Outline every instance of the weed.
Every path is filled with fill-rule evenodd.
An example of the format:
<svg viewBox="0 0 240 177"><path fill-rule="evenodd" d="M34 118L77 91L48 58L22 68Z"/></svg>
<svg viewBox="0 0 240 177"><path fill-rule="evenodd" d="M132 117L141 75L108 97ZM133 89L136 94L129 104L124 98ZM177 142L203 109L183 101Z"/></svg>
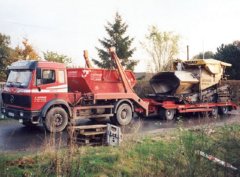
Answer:
<svg viewBox="0 0 240 177"><path fill-rule="evenodd" d="M226 176L240 176L239 171L234 171L218 165L206 159L196 155L195 151L199 150L230 163L236 167L240 167L240 125L228 125L226 126L217 128L207 127L197 130L186 130L180 127L175 133L161 135L157 137L144 137L137 141L136 140L137 137L129 138L119 147L107 147L103 146L95 147L91 147L87 146L83 147L70 146L69 148L59 149L59 141L50 141L51 145L47 146L52 150L45 150L36 154L28 153L24 154L20 153L12 154L0 153L0 172L1 176L65 176L140 176L199 176L203 177L217 176L221 177ZM55 148L51 148L53 144Z"/></svg>

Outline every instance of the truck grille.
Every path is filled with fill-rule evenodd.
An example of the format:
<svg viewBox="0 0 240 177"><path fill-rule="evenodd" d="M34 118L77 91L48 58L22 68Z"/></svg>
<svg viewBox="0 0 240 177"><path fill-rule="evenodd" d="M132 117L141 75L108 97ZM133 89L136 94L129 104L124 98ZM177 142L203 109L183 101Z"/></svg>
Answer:
<svg viewBox="0 0 240 177"><path fill-rule="evenodd" d="M17 106L26 107L31 107L31 97L29 96L21 95L17 95L6 93L2 93L2 99L4 104L8 104Z"/></svg>

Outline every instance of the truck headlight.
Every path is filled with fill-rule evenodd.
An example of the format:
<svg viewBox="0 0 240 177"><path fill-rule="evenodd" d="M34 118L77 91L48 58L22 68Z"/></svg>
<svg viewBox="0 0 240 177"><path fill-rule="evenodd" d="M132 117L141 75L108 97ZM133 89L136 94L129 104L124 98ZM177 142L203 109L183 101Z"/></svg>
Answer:
<svg viewBox="0 0 240 177"><path fill-rule="evenodd" d="M4 109L2 109L2 113L5 113L7 111Z"/></svg>
<svg viewBox="0 0 240 177"><path fill-rule="evenodd" d="M22 112L20 112L20 116L23 117L24 115L24 113Z"/></svg>

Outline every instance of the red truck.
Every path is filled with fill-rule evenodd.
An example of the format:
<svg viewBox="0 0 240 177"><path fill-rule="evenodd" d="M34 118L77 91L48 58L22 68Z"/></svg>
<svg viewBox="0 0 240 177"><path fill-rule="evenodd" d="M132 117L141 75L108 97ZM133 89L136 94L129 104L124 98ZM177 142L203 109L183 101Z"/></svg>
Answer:
<svg viewBox="0 0 240 177"><path fill-rule="evenodd" d="M116 70L97 69L89 68L66 68L65 64L43 61L19 61L14 63L8 67L9 75L5 86L2 93L3 106L1 111L4 116L16 119L27 126L37 125L42 122L48 131L53 132L59 132L64 130L69 123L73 123L77 120L82 119L93 119L110 118L111 122L118 125L128 125L132 120L134 112L140 115L147 116L151 114L158 114L167 119L172 119L177 112L181 113L188 112L204 112L208 111L213 112L219 107L231 108L236 108L235 104L229 101L222 103L207 103L189 104L181 103L168 99L159 101L157 97L150 97L142 100L134 91L133 86L137 83L134 74L130 71L124 71L114 50L110 48L110 54L112 59L115 64Z"/></svg>
<svg viewBox="0 0 240 177"><path fill-rule="evenodd" d="M4 106L2 110L3 115L12 118L17 119L25 125L30 126L42 123L49 132L59 132L65 129L68 123L76 120L90 118L110 118L113 123L120 125L127 125L131 121L135 107L141 107L146 114L148 114L148 103L144 101L135 94L132 88L137 83L134 74L130 71L124 71L117 58L116 54L112 51L111 53L119 70L94 69L88 68L66 68L65 64L43 61L19 61L14 63L8 67L9 73L7 81L2 93L2 98Z"/></svg>

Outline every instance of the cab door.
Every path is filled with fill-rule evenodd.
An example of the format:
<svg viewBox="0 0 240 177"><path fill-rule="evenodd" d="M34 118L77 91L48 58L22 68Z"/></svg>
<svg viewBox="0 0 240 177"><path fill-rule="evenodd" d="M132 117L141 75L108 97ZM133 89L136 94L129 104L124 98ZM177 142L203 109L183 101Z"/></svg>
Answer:
<svg viewBox="0 0 240 177"><path fill-rule="evenodd" d="M57 86L56 75L57 77L56 70L52 68L37 68L36 75L36 85L34 89L32 89L33 107L36 109L34 110L39 110L49 101L59 96L58 95L58 94L53 88Z"/></svg>

